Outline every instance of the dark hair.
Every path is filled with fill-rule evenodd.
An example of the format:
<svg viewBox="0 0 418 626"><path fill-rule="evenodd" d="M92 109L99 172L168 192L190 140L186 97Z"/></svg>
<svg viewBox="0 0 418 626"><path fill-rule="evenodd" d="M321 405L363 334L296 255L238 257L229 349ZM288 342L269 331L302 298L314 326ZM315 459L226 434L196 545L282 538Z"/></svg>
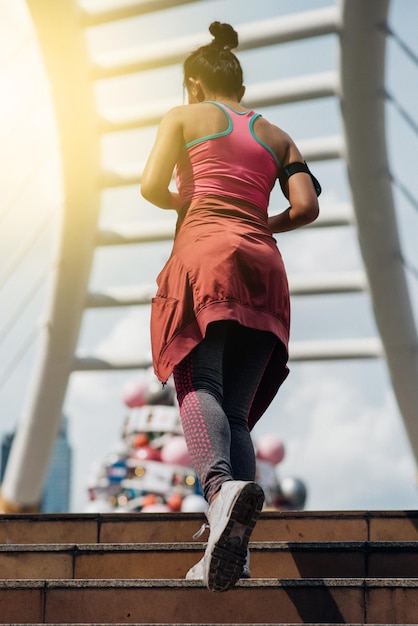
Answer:
<svg viewBox="0 0 418 626"><path fill-rule="evenodd" d="M184 82L186 86L188 78L200 78L209 89L225 95L235 95L243 85L243 74L239 59L230 51L238 46L238 35L231 25L214 21L208 29L214 38L210 44L200 47L189 55L184 62Z"/></svg>

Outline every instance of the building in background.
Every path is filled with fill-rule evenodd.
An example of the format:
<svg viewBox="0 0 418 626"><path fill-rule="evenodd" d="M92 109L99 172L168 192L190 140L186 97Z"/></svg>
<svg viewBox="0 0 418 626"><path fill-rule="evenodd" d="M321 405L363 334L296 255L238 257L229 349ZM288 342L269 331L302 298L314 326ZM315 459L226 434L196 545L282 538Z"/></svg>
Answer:
<svg viewBox="0 0 418 626"><path fill-rule="evenodd" d="M72 458L72 448L68 439L67 418L63 415L60 429L55 444L48 471L40 509L41 513L64 513L69 511L70 505L71 480ZM8 433L3 436L1 443L0 472L0 482L2 482L15 433Z"/></svg>

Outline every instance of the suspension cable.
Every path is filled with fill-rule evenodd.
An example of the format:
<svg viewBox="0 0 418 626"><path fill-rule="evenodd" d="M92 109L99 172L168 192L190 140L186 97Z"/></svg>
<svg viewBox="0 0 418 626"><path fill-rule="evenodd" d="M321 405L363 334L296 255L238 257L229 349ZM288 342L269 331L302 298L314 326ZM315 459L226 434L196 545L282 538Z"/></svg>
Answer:
<svg viewBox="0 0 418 626"><path fill-rule="evenodd" d="M411 261L407 260L405 256L401 253L400 254L400 259L402 263L404 266L414 278L418 281L418 267L414 265Z"/></svg>
<svg viewBox="0 0 418 626"><path fill-rule="evenodd" d="M5 383L16 368L31 346L35 339L39 331L39 324L36 324L30 331L23 342L20 345L12 357L7 364L0 372L0 391Z"/></svg>
<svg viewBox="0 0 418 626"><path fill-rule="evenodd" d="M401 50L407 55L414 64L418 66L418 56L400 37L397 33L386 24L385 25L385 29L388 35L390 35L398 45Z"/></svg>
<svg viewBox="0 0 418 626"><path fill-rule="evenodd" d="M385 90L385 95L399 115L406 123L413 132L418 136L418 124L408 112L393 95L387 90ZM390 35L400 48L414 64L418 68L418 56L395 31L385 24L385 29L388 35ZM418 200L408 188L405 184L391 174L392 182L395 186L414 209L418 212ZM407 271L418 281L418 268L400 252L400 260Z"/></svg>
<svg viewBox="0 0 418 626"><path fill-rule="evenodd" d="M49 224L57 212L58 208L62 206L60 203L59 207L55 207L46 213L36 229L21 245L6 265L2 269L0 272L0 289L9 280L16 268L31 249Z"/></svg>
<svg viewBox="0 0 418 626"><path fill-rule="evenodd" d="M388 90L385 90L385 96L390 102L398 113L416 135L418 136L418 124L400 103Z"/></svg>
<svg viewBox="0 0 418 626"><path fill-rule="evenodd" d="M48 274L50 266L48 265L38 276L30 288L14 309L7 320L0 329L0 345L15 324L24 312L32 299L45 281Z"/></svg>
<svg viewBox="0 0 418 626"><path fill-rule="evenodd" d="M416 211L418 212L418 201L404 183L402 182L392 174L390 175L392 182L395 186L402 194Z"/></svg>
<svg viewBox="0 0 418 626"><path fill-rule="evenodd" d="M36 162L34 166L30 169L23 182L19 185L19 189L8 198L7 198L0 211L0 220L2 220L9 212L13 206L21 197L26 191L28 186L32 183L34 179L44 165L50 155L56 148L56 146L48 146L42 153L40 158Z"/></svg>

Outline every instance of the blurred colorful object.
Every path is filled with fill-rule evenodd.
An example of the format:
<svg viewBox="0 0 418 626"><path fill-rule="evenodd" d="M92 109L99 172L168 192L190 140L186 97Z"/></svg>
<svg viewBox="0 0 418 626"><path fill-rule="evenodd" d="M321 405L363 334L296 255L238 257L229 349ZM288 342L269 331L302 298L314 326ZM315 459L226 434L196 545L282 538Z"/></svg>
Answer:
<svg viewBox="0 0 418 626"><path fill-rule="evenodd" d="M206 512L208 505L202 494L197 476L194 471L183 434L173 386L169 383L164 386L154 380L148 383L142 378L127 382L122 393L123 400L129 411L124 423L122 434L115 451L107 455L91 477L88 488L90 502L87 508L88 512L129 512L158 513L183 512ZM257 474L256 479L265 490L265 509L303 509L307 494L305 486L301 480L293 477L279 478L278 467L285 455L285 446L277 434L264 434L259 436L255 444Z"/></svg>

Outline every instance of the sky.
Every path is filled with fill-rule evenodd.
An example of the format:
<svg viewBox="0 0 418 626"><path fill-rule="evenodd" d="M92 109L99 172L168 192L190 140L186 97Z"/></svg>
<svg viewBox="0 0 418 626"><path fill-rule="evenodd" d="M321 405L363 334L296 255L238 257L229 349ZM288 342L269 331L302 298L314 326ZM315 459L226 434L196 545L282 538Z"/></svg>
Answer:
<svg viewBox="0 0 418 626"><path fill-rule="evenodd" d="M0 436L16 428L33 374L39 347L37 330L45 312L50 267L63 201L59 146L48 82L24 0L0 0L0 148L2 160L0 183ZM382 360L291 363L291 374L254 432L254 439L267 432L281 436L287 453L279 468L280 476L296 476L305 482L308 491L307 510L415 509L418 503L415 465L385 364ZM75 373L71 376L64 407L74 454L71 511L83 511L87 505L87 480L94 468L117 444L127 409L122 400L124 386L134 379L153 376L150 372L114 372L110 373ZM143 46L199 31L207 42L207 26L215 19L232 23L239 30L239 25L271 17L335 5L333 0L207 0L125 21L89 29L85 37L92 57L139 44ZM368 294L353 295L294 297L292 303L292 341L377 336ZM362 262L354 226L311 230L305 229L277 237L289 276L362 270ZM334 35L317 39L239 53L247 86L272 80L332 70L338 66L338 42ZM128 357L149 354L149 307L86 311L79 340L78 353ZM90 284L92 290L118 285L155 284L155 278L170 253L170 242L96 250ZM181 67L172 67L95 83L98 110L174 99L183 102ZM316 101L258 109L266 118L285 129L296 141L341 133L340 105L335 97ZM387 106L387 135L390 162L395 176L418 198L415 153L418 137L390 101ZM136 187L107 190L102 194L101 225L174 219L170 213L158 210L142 199ZM392 37L387 46L387 90L413 118L418 108L417 66ZM103 166L141 162L150 151L156 127L105 136L102 141ZM311 165L323 188L320 205L323 215L337 203L351 201L344 162L328 161ZM416 207L395 187L396 208L404 255L413 269L418 267L418 217ZM388 24L417 55L415 26L418 21L418 4L413 0L392 0ZM413 271L407 271L413 305L418 320L418 280ZM285 200L277 188L272 194L271 212L285 209Z"/></svg>

